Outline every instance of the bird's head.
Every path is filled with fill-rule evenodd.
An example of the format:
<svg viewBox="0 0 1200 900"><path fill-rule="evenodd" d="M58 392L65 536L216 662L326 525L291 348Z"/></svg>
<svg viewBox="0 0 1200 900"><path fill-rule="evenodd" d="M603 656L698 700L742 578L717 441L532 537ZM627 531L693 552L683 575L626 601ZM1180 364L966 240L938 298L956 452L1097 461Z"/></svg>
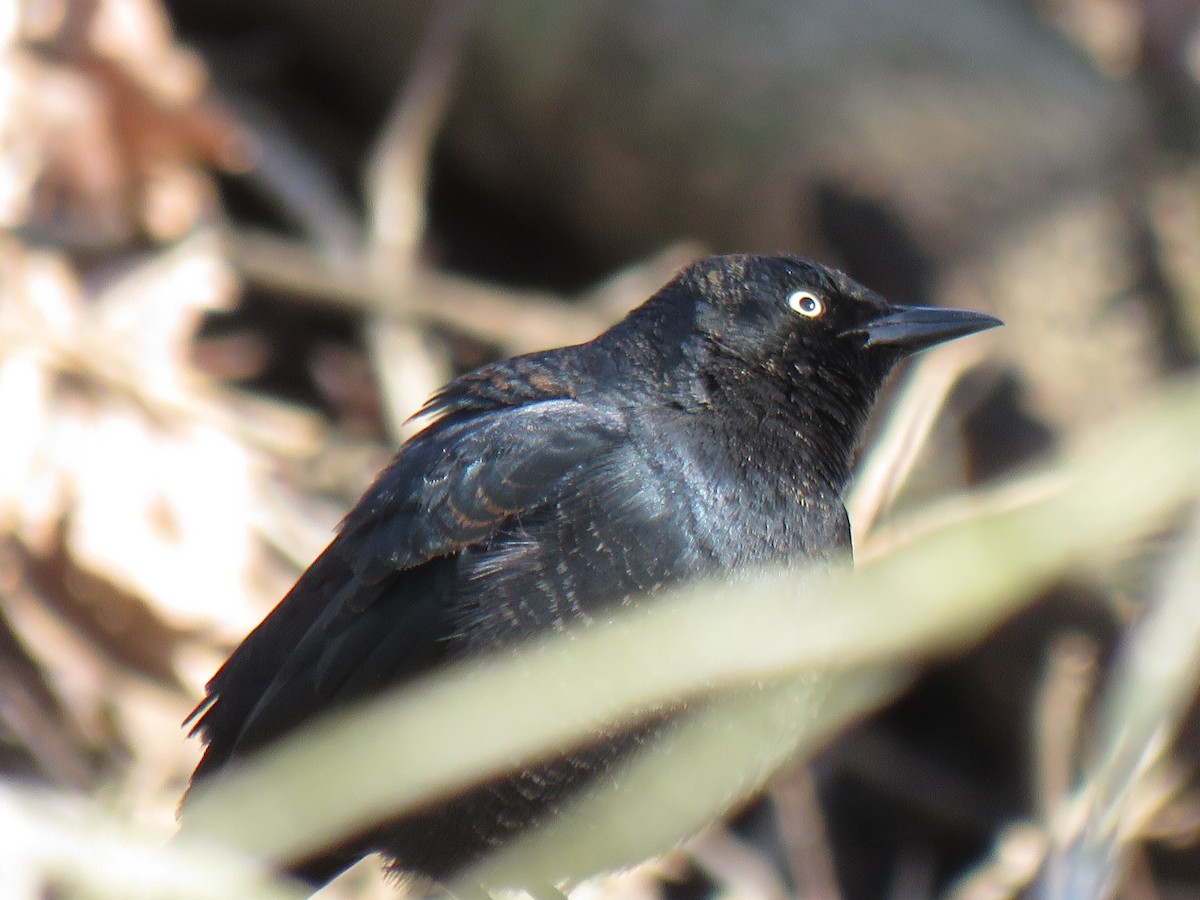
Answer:
<svg viewBox="0 0 1200 900"><path fill-rule="evenodd" d="M793 256L731 255L706 257L691 264L625 320L593 344L613 365L614 379L627 394L631 385L641 385L648 396L689 411L706 413L705 428L723 430L721 440L735 453L762 453L763 446L788 449L772 458L787 459L793 471L795 452L807 453L807 466L837 492L844 484L870 408L889 371L904 357L937 344L1002 324L989 315L965 310L895 305L832 268ZM750 449L733 446L739 440L752 442Z"/></svg>
<svg viewBox="0 0 1200 900"><path fill-rule="evenodd" d="M859 384L871 396L896 363L906 356L948 340L1000 325L999 319L969 310L894 305L836 270L793 256L731 255L704 258L682 271L677 279L683 292L694 297L696 334L718 354L753 370L765 370L786 380L832 378Z"/></svg>

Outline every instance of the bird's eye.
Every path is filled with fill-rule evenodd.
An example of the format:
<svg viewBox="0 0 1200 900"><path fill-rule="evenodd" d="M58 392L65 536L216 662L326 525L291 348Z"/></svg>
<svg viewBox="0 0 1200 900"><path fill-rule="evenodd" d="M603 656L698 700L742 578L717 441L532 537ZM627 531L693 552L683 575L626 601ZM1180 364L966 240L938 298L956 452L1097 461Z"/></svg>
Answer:
<svg viewBox="0 0 1200 900"><path fill-rule="evenodd" d="M791 293L787 299L787 304L791 310L805 317L814 318L820 317L825 312L825 305L821 298L809 291L802 290Z"/></svg>

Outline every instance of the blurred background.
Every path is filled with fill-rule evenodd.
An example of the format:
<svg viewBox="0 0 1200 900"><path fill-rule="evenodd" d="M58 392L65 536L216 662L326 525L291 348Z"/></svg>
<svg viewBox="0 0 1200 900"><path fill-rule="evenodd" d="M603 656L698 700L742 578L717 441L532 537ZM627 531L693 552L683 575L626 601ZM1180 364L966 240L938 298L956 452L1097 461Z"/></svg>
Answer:
<svg viewBox="0 0 1200 900"><path fill-rule="evenodd" d="M647 296L684 262L707 251L794 252L836 265L896 302L964 306L999 315L1008 327L955 357L953 388L894 509L914 509L931 499L1003 480L1196 367L1200 354L1200 7L1191 0L670 0L423 2L416 0L0 0L0 652L0 775L8 785L42 785L165 837L199 749L178 727L227 652L276 602L406 433L405 419L447 378L499 356L588 339ZM1097 684L1157 572L1164 542L1151 538L1053 585L967 655L929 665L911 692L841 738L764 802L671 857L587 889L598 896L1015 897L1032 878L1048 809L1070 784ZM1200 897L1200 796L1189 781L1200 735L1192 716L1179 735L1180 782L1139 831L1118 892L1132 899ZM64 896L28 858L3 889L4 896ZM371 865L350 873L329 896L392 896Z"/></svg>

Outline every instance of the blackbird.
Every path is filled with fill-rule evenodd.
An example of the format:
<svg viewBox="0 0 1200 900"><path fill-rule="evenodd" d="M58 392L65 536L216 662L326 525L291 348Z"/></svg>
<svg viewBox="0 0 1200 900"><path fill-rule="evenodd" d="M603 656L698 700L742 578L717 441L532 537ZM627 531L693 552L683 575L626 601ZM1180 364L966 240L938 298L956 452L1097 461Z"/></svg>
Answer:
<svg viewBox="0 0 1200 900"><path fill-rule="evenodd" d="M620 323L588 343L503 360L458 377L419 411L429 424L404 444L345 519L335 539L213 677L191 720L207 745L193 784L321 714L459 661L547 632L582 626L616 605L638 602L682 581L776 563L821 560L849 550L850 526L842 500L865 421L883 380L898 361L917 350L1001 324L991 316L964 310L893 305L836 270L792 256L728 255L694 261ZM546 817L590 779L613 771L615 761L644 736L644 731L596 738L591 744L395 819L295 865L297 874L320 884L371 851L380 851L396 870L443 881Z"/></svg>

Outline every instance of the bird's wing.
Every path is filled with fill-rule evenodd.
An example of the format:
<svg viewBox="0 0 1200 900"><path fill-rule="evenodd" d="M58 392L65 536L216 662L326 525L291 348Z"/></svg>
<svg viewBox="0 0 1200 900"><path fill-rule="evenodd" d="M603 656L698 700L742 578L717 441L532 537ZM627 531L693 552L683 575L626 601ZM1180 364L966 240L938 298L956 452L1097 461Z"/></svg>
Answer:
<svg viewBox="0 0 1200 900"><path fill-rule="evenodd" d="M454 556L463 548L484 543L506 525L553 502L562 479L574 470L604 457L626 438L623 415L568 399L549 399L511 408L455 409L406 443L349 515L337 537L210 681L206 698L191 716L209 746L195 776L203 777L234 756L279 736L313 714L350 695L360 696L410 677L435 663L449 628L447 598L454 576Z"/></svg>

